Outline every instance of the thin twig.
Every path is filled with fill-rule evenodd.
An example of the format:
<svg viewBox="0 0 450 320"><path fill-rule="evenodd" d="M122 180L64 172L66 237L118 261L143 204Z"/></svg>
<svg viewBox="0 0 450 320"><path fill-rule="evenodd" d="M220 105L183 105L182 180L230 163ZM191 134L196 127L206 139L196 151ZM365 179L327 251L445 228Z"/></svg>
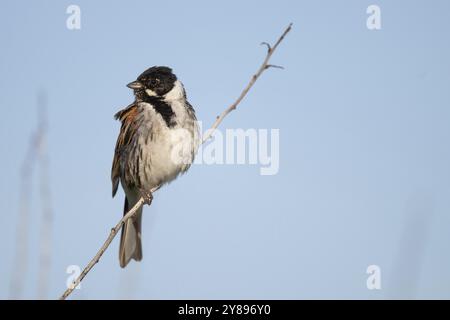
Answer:
<svg viewBox="0 0 450 320"><path fill-rule="evenodd" d="M136 204L127 212L117 224L114 228L112 228L110 233L108 237L100 249L94 257L85 268L78 277L73 283L64 293L59 299L62 300L66 299L72 292L81 282L87 274L99 260L110 244L118 232L123 226L127 220L131 218L136 212L144 203L144 199L140 198Z"/></svg>
<svg viewBox="0 0 450 320"><path fill-rule="evenodd" d="M232 111L236 109L237 105L241 102L251 88L264 71L271 67L281 68L278 66L270 65L269 61L272 55L287 34L292 28L292 22L285 30L273 47L267 43L263 41L262 45L266 45L268 49L266 57L262 64L256 73L252 77L248 84L241 93L237 100L225 110L223 111L221 115L217 117L211 128L207 131L203 139L202 144L209 140L216 129L227 115Z"/></svg>
<svg viewBox="0 0 450 320"><path fill-rule="evenodd" d="M235 110L238 105L243 99L259 77L266 70L271 67L278 68L283 68L279 66L273 65L268 63L272 55L278 46L280 44L292 27L292 22L279 38L272 48L269 43L263 42L262 44L267 46L268 49L267 54L262 64L256 73L252 77L249 83L241 93L237 100L218 116L210 129L207 130L202 140L202 144L208 140L223 120L231 111ZM118 232L123 226L128 219L132 218L137 211L146 201L141 197L135 205L134 207L129 210L111 231L109 236L100 249L74 282L70 288L68 288L60 298L62 300L66 299L81 282L87 274L99 260L110 244ZM151 193L155 192L160 187L158 186L151 190Z"/></svg>

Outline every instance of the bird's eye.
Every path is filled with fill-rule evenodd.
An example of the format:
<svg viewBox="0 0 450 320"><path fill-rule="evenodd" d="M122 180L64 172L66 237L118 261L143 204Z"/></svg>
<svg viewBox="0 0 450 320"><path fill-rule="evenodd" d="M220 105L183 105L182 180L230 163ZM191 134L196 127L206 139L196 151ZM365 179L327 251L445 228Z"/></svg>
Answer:
<svg viewBox="0 0 450 320"><path fill-rule="evenodd" d="M150 86L154 87L158 85L160 82L160 80L156 78L155 79L151 79L149 82Z"/></svg>

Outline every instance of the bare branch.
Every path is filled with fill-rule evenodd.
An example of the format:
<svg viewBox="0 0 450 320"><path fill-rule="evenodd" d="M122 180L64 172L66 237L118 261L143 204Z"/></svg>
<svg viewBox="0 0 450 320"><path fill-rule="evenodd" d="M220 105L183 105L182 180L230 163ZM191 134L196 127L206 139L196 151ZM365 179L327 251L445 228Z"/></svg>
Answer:
<svg viewBox="0 0 450 320"><path fill-rule="evenodd" d="M268 46L268 51L266 56L262 64L256 73L252 77L248 84L241 93L237 100L225 110L222 113L219 117L217 117L211 128L207 132L203 138L202 144L204 143L209 139L210 139L216 129L227 115L232 111L236 109L237 105L241 102L251 88L264 71L270 67L273 67L273 65L269 65L269 61L272 55L275 51L284 38L291 29L292 27L292 22L285 30L272 48L268 43L264 42L262 44Z"/></svg>
<svg viewBox="0 0 450 320"><path fill-rule="evenodd" d="M219 115L211 127L205 134L202 140L202 144L208 140L226 116L237 107L260 76L265 70L272 67L277 68L283 68L279 66L271 65L268 63L273 53L292 27L292 22L279 38L272 48L269 43L263 42L262 45L268 46L268 52L262 64L256 73L252 77L248 84L241 93L237 100ZM129 210L111 231L110 234L98 252L81 273L79 277L74 282L72 286L66 290L60 298L62 300L66 299L81 282L87 274L99 260L117 234L128 219L132 218L140 207L144 205L145 200L141 197L134 207ZM159 189L159 186L151 190L152 193Z"/></svg>
<svg viewBox="0 0 450 320"><path fill-rule="evenodd" d="M144 203L144 199L140 198L138 202L128 211L116 225L113 229L112 227L110 234L100 249L94 257L85 268L74 282L70 288L68 288L60 298L60 300L65 300L80 283L88 273L100 259L103 254L109 246L113 239L123 226L127 220L134 216L136 212Z"/></svg>

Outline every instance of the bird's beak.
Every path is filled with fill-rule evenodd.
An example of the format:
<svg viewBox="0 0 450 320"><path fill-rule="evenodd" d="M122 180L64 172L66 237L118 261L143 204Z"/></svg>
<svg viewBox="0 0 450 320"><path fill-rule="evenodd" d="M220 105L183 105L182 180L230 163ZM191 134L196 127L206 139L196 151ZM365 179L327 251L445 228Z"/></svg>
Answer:
<svg viewBox="0 0 450 320"><path fill-rule="evenodd" d="M132 83L127 84L127 87L134 90L141 89L145 88L144 87L142 83L136 80L137 81L130 82Z"/></svg>

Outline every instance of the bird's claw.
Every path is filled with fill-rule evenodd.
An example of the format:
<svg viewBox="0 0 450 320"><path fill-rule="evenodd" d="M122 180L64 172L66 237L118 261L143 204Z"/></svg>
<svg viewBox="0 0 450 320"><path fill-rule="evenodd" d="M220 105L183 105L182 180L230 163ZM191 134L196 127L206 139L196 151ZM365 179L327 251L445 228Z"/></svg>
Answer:
<svg viewBox="0 0 450 320"><path fill-rule="evenodd" d="M144 200L144 204L151 205L153 198L152 192L148 192L148 191L141 190L141 196Z"/></svg>

